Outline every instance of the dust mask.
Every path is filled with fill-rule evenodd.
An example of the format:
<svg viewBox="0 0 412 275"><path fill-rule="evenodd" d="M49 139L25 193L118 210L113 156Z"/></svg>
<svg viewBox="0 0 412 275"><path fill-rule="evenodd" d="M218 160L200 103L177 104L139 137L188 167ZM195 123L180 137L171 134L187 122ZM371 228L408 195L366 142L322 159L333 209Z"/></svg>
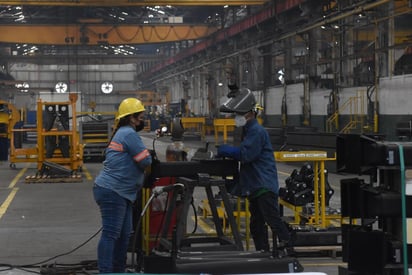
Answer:
<svg viewBox="0 0 412 275"><path fill-rule="evenodd" d="M139 125L137 126L135 126L135 131L138 132L144 129L145 125L144 121L142 120L141 120Z"/></svg>
<svg viewBox="0 0 412 275"><path fill-rule="evenodd" d="M236 127L241 127L245 126L247 121L245 117L246 116L240 115L236 115L235 118L235 123Z"/></svg>

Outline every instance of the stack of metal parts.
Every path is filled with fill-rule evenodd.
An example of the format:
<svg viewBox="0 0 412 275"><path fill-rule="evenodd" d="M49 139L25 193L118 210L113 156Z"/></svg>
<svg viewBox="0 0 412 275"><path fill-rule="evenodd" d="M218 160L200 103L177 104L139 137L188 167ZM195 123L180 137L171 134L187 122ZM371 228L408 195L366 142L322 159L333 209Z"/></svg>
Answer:
<svg viewBox="0 0 412 275"><path fill-rule="evenodd" d="M289 177L285 181L287 188L281 187L279 191L279 196L285 201L295 206L304 206L314 202L314 170L310 164L307 163L302 166L300 170L294 169ZM328 206L331 198L334 193L334 191L329 184L327 175L329 174L325 170L325 201Z"/></svg>
<svg viewBox="0 0 412 275"><path fill-rule="evenodd" d="M23 138L24 143L36 144L37 142L37 125L35 124L24 124L23 127L25 130Z"/></svg>
<svg viewBox="0 0 412 275"><path fill-rule="evenodd" d="M87 122L81 122L79 125L80 141L84 146L83 150L84 152L84 158L98 158L103 157L105 149L109 140L111 134L111 130L110 123L101 121L91 121Z"/></svg>
<svg viewBox="0 0 412 275"><path fill-rule="evenodd" d="M397 142L380 140L381 137L351 134L340 134L337 139L337 171L342 172L370 176L365 178L352 178L342 179L340 183L342 211L343 216L348 217L351 222L342 225L343 246L343 262L347 262L347 268L342 267L339 274L346 274L410 274L412 262L411 253L412 249L411 234L409 226L412 220L412 195L408 186L411 178L412 158L412 142Z"/></svg>
<svg viewBox="0 0 412 275"><path fill-rule="evenodd" d="M35 176L27 176L25 179L25 183L47 183L68 182L81 182L82 178L81 174L77 174L77 173L61 165L52 162L44 161L41 168Z"/></svg>

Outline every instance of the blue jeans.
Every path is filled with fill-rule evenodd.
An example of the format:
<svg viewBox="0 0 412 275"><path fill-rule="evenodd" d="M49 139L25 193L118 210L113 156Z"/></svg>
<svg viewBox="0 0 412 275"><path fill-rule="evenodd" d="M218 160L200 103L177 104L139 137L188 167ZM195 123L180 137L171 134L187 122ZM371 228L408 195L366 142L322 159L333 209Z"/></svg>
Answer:
<svg viewBox="0 0 412 275"><path fill-rule="evenodd" d="M132 203L126 199L120 196L112 190L94 185L93 190L94 198L100 209L102 220L102 228L103 228L97 251L98 257L98 265L99 273L124 273L126 268L128 246L132 228Z"/></svg>
<svg viewBox="0 0 412 275"><path fill-rule="evenodd" d="M266 224L270 227L272 232L276 233L278 238L282 241L290 241L290 234L288 229L285 224L282 220L280 216L278 204L278 195L272 192L267 192L254 199L249 199L249 210L251 215L250 220L250 231L254 241L255 247L257 251L263 250L268 252L270 248L268 238L268 233Z"/></svg>

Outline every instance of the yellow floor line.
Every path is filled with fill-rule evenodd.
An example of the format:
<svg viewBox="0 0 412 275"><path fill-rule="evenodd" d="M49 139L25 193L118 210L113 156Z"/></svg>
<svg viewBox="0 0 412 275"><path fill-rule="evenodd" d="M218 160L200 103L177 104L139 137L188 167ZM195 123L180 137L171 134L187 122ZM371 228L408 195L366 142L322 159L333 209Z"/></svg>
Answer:
<svg viewBox="0 0 412 275"><path fill-rule="evenodd" d="M93 179L90 173L84 165L82 168L87 180L92 180Z"/></svg>
<svg viewBox="0 0 412 275"><path fill-rule="evenodd" d="M198 219L197 222L200 229L205 233L216 233L216 230L214 229L205 222L200 217L196 218ZM195 217L193 216L192 215L192 220L195 221Z"/></svg>
<svg viewBox="0 0 412 275"><path fill-rule="evenodd" d="M8 187L8 189L11 189L11 191L9 195L7 197L5 201L1 204L0 209L0 220L4 214L5 214L7 210L14 198L19 188L15 187L15 186L20 179L25 173L30 165L28 164L26 164L26 165L15 177L11 182Z"/></svg>
<svg viewBox="0 0 412 275"><path fill-rule="evenodd" d="M15 177L11 182L8 187L8 188L12 188L16 185L18 181L24 174L27 170L29 166L30 165L25 165L27 166L23 168Z"/></svg>
<svg viewBox="0 0 412 275"><path fill-rule="evenodd" d="M3 203L0 207L0 220L2 217L5 213L10 205L16 194L19 188L16 187L12 189L11 192Z"/></svg>

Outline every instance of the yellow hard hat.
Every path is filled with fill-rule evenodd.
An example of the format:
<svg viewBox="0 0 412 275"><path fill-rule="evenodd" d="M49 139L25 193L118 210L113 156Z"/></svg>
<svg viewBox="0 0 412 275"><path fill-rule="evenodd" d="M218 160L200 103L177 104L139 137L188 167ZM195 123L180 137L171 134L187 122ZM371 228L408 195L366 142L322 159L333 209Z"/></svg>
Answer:
<svg viewBox="0 0 412 275"><path fill-rule="evenodd" d="M261 105L257 103L254 107L253 110L253 111L257 113L259 111L263 111L264 109L262 105L261 107Z"/></svg>
<svg viewBox="0 0 412 275"><path fill-rule="evenodd" d="M126 98L121 102L119 106L117 115L116 119L118 120L128 115L129 115L140 112L145 111L145 110L144 106L141 101L136 98Z"/></svg>

